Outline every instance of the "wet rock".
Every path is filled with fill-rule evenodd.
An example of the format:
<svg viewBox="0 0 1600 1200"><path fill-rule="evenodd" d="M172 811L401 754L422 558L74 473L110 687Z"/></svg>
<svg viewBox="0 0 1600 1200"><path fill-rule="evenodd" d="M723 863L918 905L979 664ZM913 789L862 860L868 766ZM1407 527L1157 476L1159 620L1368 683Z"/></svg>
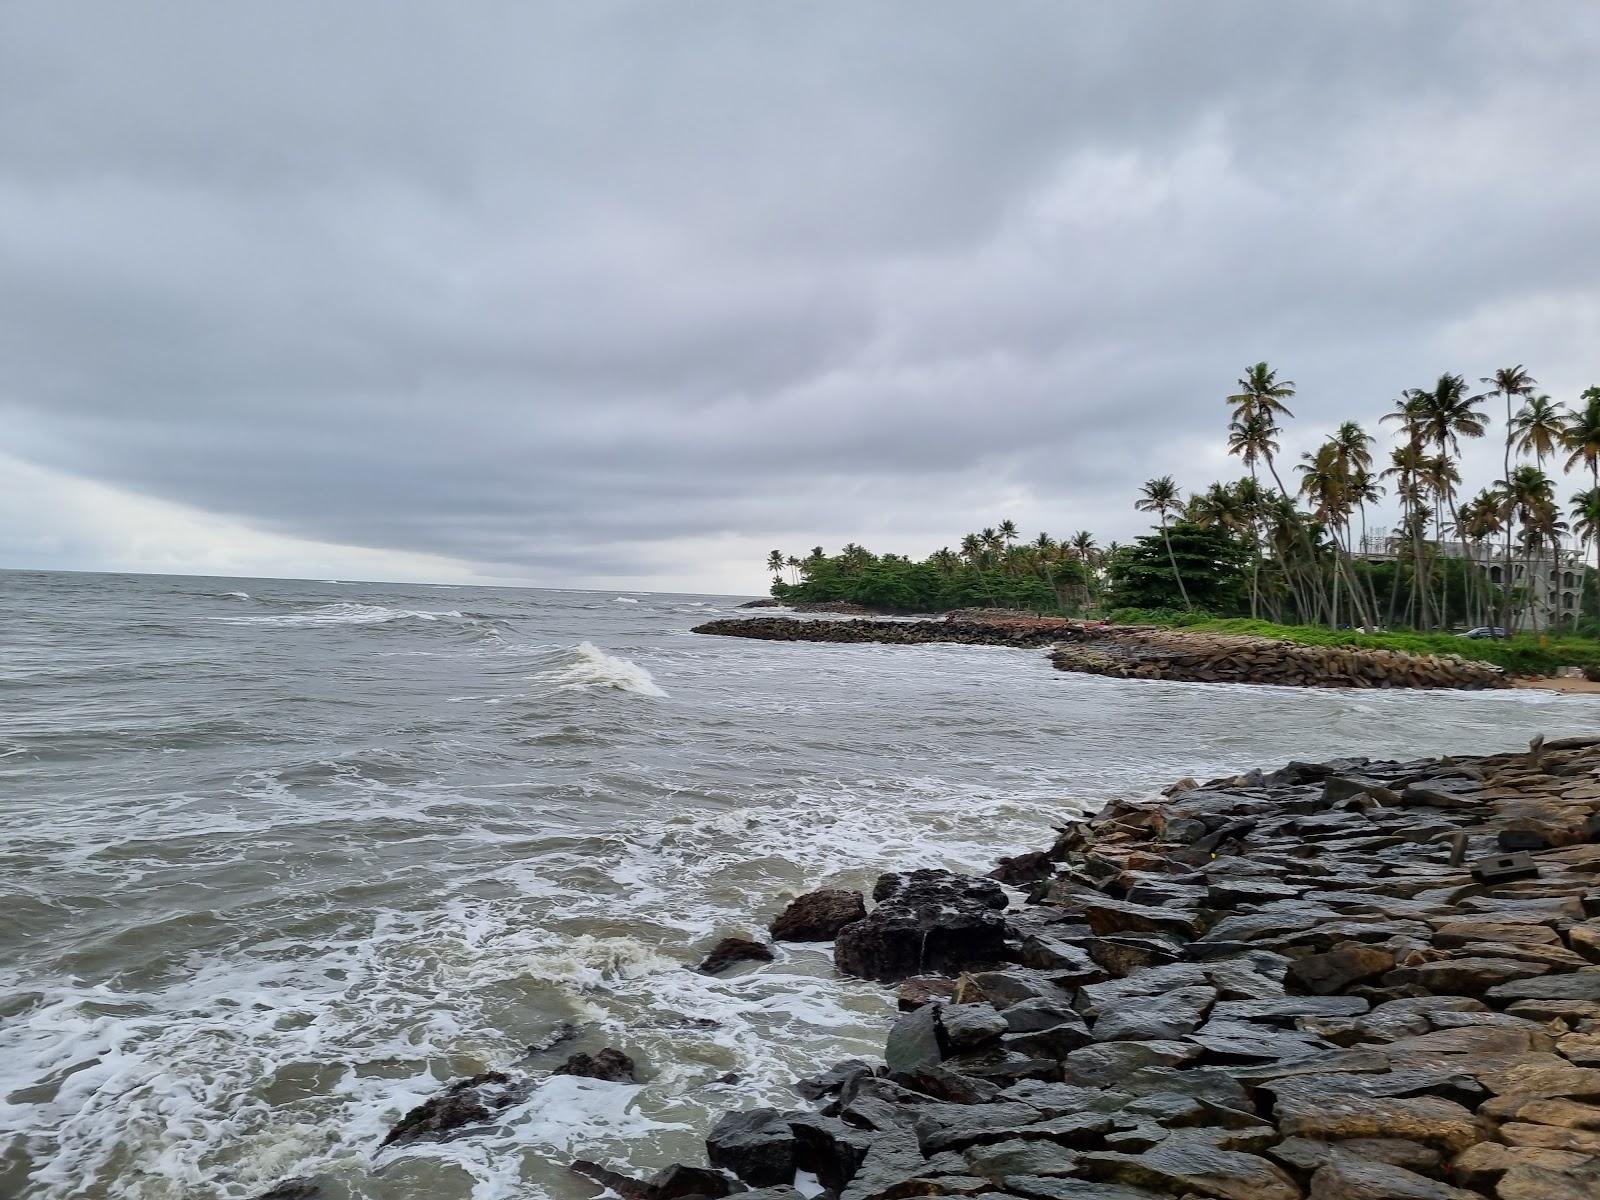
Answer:
<svg viewBox="0 0 1600 1200"><path fill-rule="evenodd" d="M914 1144L906 1133L888 1139L879 1133L854 1127L834 1118L811 1114L791 1114L788 1125L796 1137L796 1163L799 1168L814 1173L827 1189L840 1192L852 1181L875 1144L882 1142L886 1150L892 1147L902 1150Z"/></svg>
<svg viewBox="0 0 1600 1200"><path fill-rule="evenodd" d="M1088 1032L1083 1017L1067 1004L1047 998L1034 997L1019 1001L1006 1007L1001 1014L1008 1031L1018 1033L1036 1032L1066 1024Z"/></svg>
<svg viewBox="0 0 1600 1200"><path fill-rule="evenodd" d="M836 1064L825 1071L797 1080L795 1090L803 1097L810 1100L817 1100L827 1096L838 1094L850 1081L873 1074L871 1065L861 1059L848 1059Z"/></svg>
<svg viewBox="0 0 1600 1200"><path fill-rule="evenodd" d="M1054 873L1055 865L1049 851L1034 851L1014 856L1000 858L996 867L990 873L990 877L1005 884L1020 887L1047 879Z"/></svg>
<svg viewBox="0 0 1600 1200"><path fill-rule="evenodd" d="M895 1073L890 1075L891 1080L911 1090L933 1099L957 1104L981 1104L996 1100L1003 1092L998 1084L985 1079L976 1078L942 1067L929 1067L910 1073Z"/></svg>
<svg viewBox="0 0 1600 1200"><path fill-rule="evenodd" d="M733 936L724 938L715 945L696 969L700 974L715 975L739 963L748 961L769 962L775 958L770 946L749 939Z"/></svg>
<svg viewBox="0 0 1600 1200"><path fill-rule="evenodd" d="M948 1047L953 1051L963 1051L977 1048L994 1042L1011 1029L1008 1019L988 1004L945 1005L938 1013Z"/></svg>
<svg viewBox="0 0 1600 1200"><path fill-rule="evenodd" d="M1290 989L1320 995L1342 992L1354 984L1379 977L1394 968L1395 962L1393 953L1384 949L1355 942L1345 942L1323 953L1309 955L1290 964L1285 980Z"/></svg>
<svg viewBox="0 0 1600 1200"><path fill-rule="evenodd" d="M896 993L897 1007L902 1011L907 1011L928 1003L947 1003L953 1000L956 986L956 980L943 976L920 975L910 977L902 981Z"/></svg>
<svg viewBox="0 0 1600 1200"><path fill-rule="evenodd" d="M972 1174L994 1181L1003 1181L1007 1176L1020 1175L1040 1177L1070 1176L1076 1172L1080 1157L1079 1153L1053 1142L1041 1139L1013 1139L994 1143L973 1145L964 1152L964 1158Z"/></svg>
<svg viewBox="0 0 1600 1200"><path fill-rule="evenodd" d="M425 1137L447 1136L457 1130L487 1122L497 1113L526 1098L531 1088L523 1081L516 1081L504 1072L489 1071L452 1083L440 1094L409 1110L387 1133L380 1146L413 1141Z"/></svg>
<svg viewBox="0 0 1600 1200"><path fill-rule="evenodd" d="M1051 972L1058 982L1092 982L1106 978L1106 972L1094 961L1086 950L1058 938L1042 935L1031 935L1023 939L1020 949L1020 959L1025 966Z"/></svg>
<svg viewBox="0 0 1600 1200"><path fill-rule="evenodd" d="M1084 917L1093 931L1100 936L1131 933L1148 933L1167 934L1183 939L1197 937L1204 932L1204 924L1197 913L1150 906L1101 897L1084 904Z"/></svg>
<svg viewBox="0 0 1600 1200"><path fill-rule="evenodd" d="M662 1169L645 1181L614 1170L589 1160L579 1159L569 1165L569 1170L592 1180L626 1200L685 1200L689 1197L704 1197L708 1200L721 1200L736 1191L745 1191L727 1176L718 1171L675 1164Z"/></svg>
<svg viewBox="0 0 1600 1200"><path fill-rule="evenodd" d="M317 1200L322 1194L320 1182L308 1177L299 1177L283 1181L267 1191L258 1195L254 1200Z"/></svg>
<svg viewBox="0 0 1600 1200"><path fill-rule="evenodd" d="M583 1077L609 1082L636 1083L636 1064L629 1056L611 1047L606 1047L593 1056L581 1052L573 1055L553 1071L551 1075Z"/></svg>
<svg viewBox="0 0 1600 1200"><path fill-rule="evenodd" d="M1083 945L1093 962L1116 979L1150 967L1176 962L1182 957L1183 944L1179 939L1160 935L1118 935L1085 939Z"/></svg>
<svg viewBox="0 0 1600 1200"><path fill-rule="evenodd" d="M881 901L866 918L840 929L835 941L835 964L842 973L893 983L925 972L955 973L977 965L1004 961L1008 956L1005 921L1001 914L1008 901L999 886L991 881L935 870L918 870L903 876L882 876L873 894Z"/></svg>
<svg viewBox="0 0 1600 1200"><path fill-rule="evenodd" d="M1566 1151L1600 1157L1600 1131L1576 1129L1518 1122L1507 1122L1497 1132L1500 1139L1513 1146L1524 1146Z"/></svg>
<svg viewBox="0 0 1600 1200"><path fill-rule="evenodd" d="M885 1049L885 1061L890 1072L913 1072L929 1067L938 1066L944 1059L947 1047L941 1021L941 1006L930 1004L901 1015L890 1028Z"/></svg>
<svg viewBox="0 0 1600 1200"><path fill-rule="evenodd" d="M769 1107L726 1114L706 1137L707 1158L712 1166L728 1170L753 1188L791 1183L795 1175L798 1140L785 1115Z"/></svg>
<svg viewBox="0 0 1600 1200"><path fill-rule="evenodd" d="M867 917L864 899L860 892L838 889L821 889L800 896L789 902L781 914L770 923L769 931L774 940L802 942L833 940L842 928Z"/></svg>

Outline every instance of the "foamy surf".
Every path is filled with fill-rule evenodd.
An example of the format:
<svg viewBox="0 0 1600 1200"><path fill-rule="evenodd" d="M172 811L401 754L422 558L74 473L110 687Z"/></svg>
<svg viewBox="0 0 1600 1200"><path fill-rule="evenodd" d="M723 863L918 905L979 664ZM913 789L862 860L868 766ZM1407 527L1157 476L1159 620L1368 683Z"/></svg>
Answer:
<svg viewBox="0 0 1600 1200"><path fill-rule="evenodd" d="M356 625L374 625L392 622L414 620L431 622L468 620L467 616L458 610L433 611L389 608L385 606L342 602L318 606L307 611L239 617L224 619L237 623L289 626Z"/></svg>
<svg viewBox="0 0 1600 1200"><path fill-rule="evenodd" d="M637 604L640 602L635 598L623 596L618 596L613 598L613 602L629 604Z"/></svg>
<svg viewBox="0 0 1600 1200"><path fill-rule="evenodd" d="M655 683L649 671L628 659L608 654L585 639L565 654L566 661L563 665L541 673L541 677L563 690L611 689L657 698L665 698L669 695Z"/></svg>

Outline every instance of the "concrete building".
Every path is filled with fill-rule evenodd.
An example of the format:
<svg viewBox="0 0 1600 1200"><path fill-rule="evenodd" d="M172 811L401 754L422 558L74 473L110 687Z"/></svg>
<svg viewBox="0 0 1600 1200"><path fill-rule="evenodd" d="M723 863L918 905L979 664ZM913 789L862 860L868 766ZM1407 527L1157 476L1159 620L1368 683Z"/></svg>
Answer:
<svg viewBox="0 0 1600 1200"><path fill-rule="evenodd" d="M1429 539L1427 544L1448 558L1472 559L1486 567L1490 581L1504 587L1508 576L1512 587L1527 587L1527 603L1519 609L1518 629L1547 629L1576 623L1580 602L1580 583L1584 562L1579 554L1564 550L1555 555L1542 555L1526 560L1513 549L1509 565L1504 557L1504 543L1475 547L1462 541ZM1361 543L1357 556L1374 561L1391 561L1412 556L1412 546L1385 529L1371 530Z"/></svg>

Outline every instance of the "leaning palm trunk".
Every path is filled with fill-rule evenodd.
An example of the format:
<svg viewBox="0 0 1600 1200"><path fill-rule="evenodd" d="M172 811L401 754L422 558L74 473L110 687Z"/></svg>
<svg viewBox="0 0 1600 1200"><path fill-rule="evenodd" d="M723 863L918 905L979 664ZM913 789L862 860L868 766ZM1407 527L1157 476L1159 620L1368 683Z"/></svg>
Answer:
<svg viewBox="0 0 1600 1200"><path fill-rule="evenodd" d="M1161 516L1161 523L1162 537L1172 570L1186 611L1193 611L1171 544L1168 534L1165 512Z"/></svg>

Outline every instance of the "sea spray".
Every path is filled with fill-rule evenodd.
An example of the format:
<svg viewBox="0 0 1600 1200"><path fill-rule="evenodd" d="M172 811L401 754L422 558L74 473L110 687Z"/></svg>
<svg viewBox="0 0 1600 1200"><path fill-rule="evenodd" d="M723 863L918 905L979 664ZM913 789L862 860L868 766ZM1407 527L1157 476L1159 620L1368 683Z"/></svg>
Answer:
<svg viewBox="0 0 1600 1200"><path fill-rule="evenodd" d="M656 698L666 698L668 694L655 683L649 671L628 659L607 654L586 639L567 652L563 665L542 673L542 677L562 690L611 689Z"/></svg>

